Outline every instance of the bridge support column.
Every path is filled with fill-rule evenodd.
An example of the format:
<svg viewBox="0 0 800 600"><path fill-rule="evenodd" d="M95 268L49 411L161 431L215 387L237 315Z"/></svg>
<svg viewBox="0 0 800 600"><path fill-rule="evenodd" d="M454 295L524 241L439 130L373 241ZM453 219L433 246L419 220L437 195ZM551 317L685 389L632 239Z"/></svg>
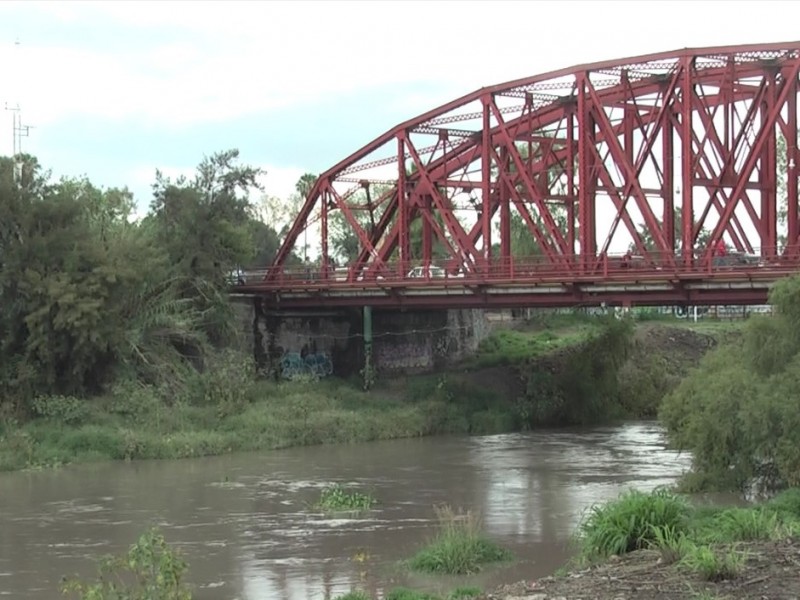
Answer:
<svg viewBox="0 0 800 600"><path fill-rule="evenodd" d="M363 306L363 330L364 352L364 367L362 372L365 391L369 389L374 380L374 371L372 363L372 346L373 338L372 315L372 306Z"/></svg>

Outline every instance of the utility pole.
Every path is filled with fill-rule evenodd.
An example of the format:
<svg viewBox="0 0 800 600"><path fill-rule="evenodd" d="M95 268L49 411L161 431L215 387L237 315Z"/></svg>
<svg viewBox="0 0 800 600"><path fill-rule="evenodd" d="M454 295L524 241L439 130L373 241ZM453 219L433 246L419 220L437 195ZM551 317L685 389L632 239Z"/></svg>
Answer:
<svg viewBox="0 0 800 600"><path fill-rule="evenodd" d="M18 180L21 169L21 163L19 157L22 153L22 137L30 137L30 131L33 126L23 124L21 108L18 101L11 107L7 101L4 105L4 109L12 113L12 159L14 163L14 179ZM16 49L16 53L18 56L20 45L19 37L14 42ZM18 65L20 61L16 61Z"/></svg>
<svg viewBox="0 0 800 600"><path fill-rule="evenodd" d="M22 153L22 137L30 137L30 131L33 127L29 125L23 125L21 110L19 105L10 108L6 102L5 106L5 110L12 112L12 156L16 157L17 155Z"/></svg>
<svg viewBox="0 0 800 600"><path fill-rule="evenodd" d="M9 107L7 101L4 105L4 110L12 112L12 158L16 156L18 152L17 149L17 132L18 128L17 119L18 115L20 112L20 108L18 104L14 107Z"/></svg>

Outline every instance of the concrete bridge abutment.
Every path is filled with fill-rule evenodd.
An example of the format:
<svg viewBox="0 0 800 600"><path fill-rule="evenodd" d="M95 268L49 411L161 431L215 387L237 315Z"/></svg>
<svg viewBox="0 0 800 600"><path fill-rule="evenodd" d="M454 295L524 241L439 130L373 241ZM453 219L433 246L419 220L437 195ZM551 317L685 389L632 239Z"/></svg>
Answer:
<svg viewBox="0 0 800 600"><path fill-rule="evenodd" d="M252 353L260 369L271 377L289 379L304 375L322 377L334 374L343 377L360 376L369 384L368 378L430 372L451 365L474 353L480 342L490 333L490 324L483 309L411 310L379 310L371 307L328 310L276 310L265 307L259 298L241 298L233 300L242 333L241 348Z"/></svg>

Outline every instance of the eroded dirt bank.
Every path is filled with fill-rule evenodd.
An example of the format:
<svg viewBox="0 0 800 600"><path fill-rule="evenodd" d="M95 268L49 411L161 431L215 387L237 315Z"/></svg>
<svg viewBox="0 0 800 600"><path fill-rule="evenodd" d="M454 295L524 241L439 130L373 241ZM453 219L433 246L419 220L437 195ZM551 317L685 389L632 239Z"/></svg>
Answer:
<svg viewBox="0 0 800 600"><path fill-rule="evenodd" d="M484 596L483 600L620 600L643 599L666 600L689 599L800 599L800 540L792 537L778 541L749 542L725 547L720 551L741 553L742 564L735 576L717 581L707 581L700 575L679 564L665 562L660 552L655 550L642 550L618 557L598 566L570 572L562 576L555 576L504 586Z"/></svg>

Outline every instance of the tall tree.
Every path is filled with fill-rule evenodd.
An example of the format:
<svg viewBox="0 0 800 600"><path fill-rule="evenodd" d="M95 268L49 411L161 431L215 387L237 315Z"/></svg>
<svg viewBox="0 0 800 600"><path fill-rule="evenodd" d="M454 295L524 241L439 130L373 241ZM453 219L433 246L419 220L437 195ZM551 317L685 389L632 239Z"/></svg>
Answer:
<svg viewBox="0 0 800 600"><path fill-rule="evenodd" d="M681 244L681 234L682 212L681 207L674 207L674 234L672 247L674 252L679 251ZM653 233L645 223L639 226L639 234L647 251L656 251L656 245ZM699 233L694 245L694 250L699 251L707 248L711 238L711 232L706 228L702 228ZM656 221L659 229L663 229L663 221L657 218ZM628 249L632 252L636 252L636 246L631 242Z"/></svg>

